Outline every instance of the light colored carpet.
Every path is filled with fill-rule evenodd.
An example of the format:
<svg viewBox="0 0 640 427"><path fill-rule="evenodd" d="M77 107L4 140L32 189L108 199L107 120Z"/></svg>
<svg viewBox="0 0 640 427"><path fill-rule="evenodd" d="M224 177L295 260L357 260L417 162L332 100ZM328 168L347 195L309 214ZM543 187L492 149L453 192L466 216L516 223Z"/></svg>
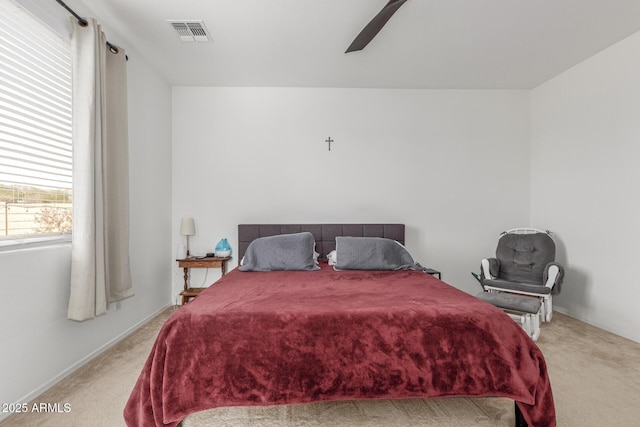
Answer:
<svg viewBox="0 0 640 427"><path fill-rule="evenodd" d="M421 426L427 427L456 426L490 427L501 426L515 426L514 403L508 399L482 398L473 399L463 398L447 398L445 399L420 399L326 402L322 403L249 408L237 407L218 408L190 415L181 423L181 427L207 427L211 426L234 427L277 427L284 426L307 427L333 426L356 427Z"/></svg>
<svg viewBox="0 0 640 427"><path fill-rule="evenodd" d="M555 312L552 323L543 323L541 336L538 343L547 360L555 401L558 423L560 427L640 426L640 344L619 337ZM481 399L451 398L426 400L414 399L387 401L332 402L313 404L242 408L220 408L191 415L182 423L183 427L231 426L235 427L272 426L427 426L450 427L466 425L491 427L498 426L514 426L513 402L507 399ZM61 409L65 403L71 408L69 413L35 413L15 414L0 423L0 427L17 426L80 426L85 427L124 426L122 412L128 396L149 353L158 330L172 310L167 310L109 350L56 385L36 399L35 403L58 403Z"/></svg>

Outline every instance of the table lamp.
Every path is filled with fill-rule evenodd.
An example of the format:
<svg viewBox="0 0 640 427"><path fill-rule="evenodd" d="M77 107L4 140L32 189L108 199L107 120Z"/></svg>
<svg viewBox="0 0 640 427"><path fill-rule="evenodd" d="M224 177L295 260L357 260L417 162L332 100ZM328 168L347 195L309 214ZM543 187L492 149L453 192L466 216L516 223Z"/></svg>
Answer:
<svg viewBox="0 0 640 427"><path fill-rule="evenodd" d="M189 236L195 235L195 225L193 217L183 217L181 220L180 233L182 236L186 236L187 247L187 251L186 253L188 258L190 256L189 241Z"/></svg>

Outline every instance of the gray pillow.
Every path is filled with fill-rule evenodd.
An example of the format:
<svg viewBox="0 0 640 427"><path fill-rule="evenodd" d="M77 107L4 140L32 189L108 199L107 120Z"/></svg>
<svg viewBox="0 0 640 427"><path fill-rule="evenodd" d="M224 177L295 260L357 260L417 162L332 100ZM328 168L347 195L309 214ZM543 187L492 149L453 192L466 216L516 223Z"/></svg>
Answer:
<svg viewBox="0 0 640 427"><path fill-rule="evenodd" d="M242 264L239 268L240 271L266 271L289 270L319 270L314 258L315 242L313 235L307 231L302 233L286 234L264 237L253 240L249 245L246 251Z"/></svg>
<svg viewBox="0 0 640 427"><path fill-rule="evenodd" d="M334 267L337 270L389 270L412 269L421 269L420 265L415 263L408 251L399 242L390 239L374 237L342 237L336 237L336 263Z"/></svg>

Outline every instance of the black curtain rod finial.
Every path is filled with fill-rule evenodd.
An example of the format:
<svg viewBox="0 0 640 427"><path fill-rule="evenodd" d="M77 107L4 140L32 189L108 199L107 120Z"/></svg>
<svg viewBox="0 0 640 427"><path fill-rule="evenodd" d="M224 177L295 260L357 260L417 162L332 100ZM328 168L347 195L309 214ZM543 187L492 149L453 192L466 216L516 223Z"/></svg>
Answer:
<svg viewBox="0 0 640 427"><path fill-rule="evenodd" d="M88 25L88 21L79 15L61 0L56 0L57 4L58 3L62 6L72 15L77 19L79 25L83 27L89 26ZM112 53L117 54L119 49L107 41L106 43L108 47ZM128 57L129 56L125 55L126 60L128 61Z"/></svg>

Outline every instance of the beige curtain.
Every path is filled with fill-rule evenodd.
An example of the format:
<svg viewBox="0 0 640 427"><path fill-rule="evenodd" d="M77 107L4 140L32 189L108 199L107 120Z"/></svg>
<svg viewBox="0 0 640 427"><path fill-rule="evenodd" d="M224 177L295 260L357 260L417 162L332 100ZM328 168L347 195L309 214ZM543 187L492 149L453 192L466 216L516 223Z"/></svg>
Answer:
<svg viewBox="0 0 640 427"><path fill-rule="evenodd" d="M84 27L72 18L73 138L73 214L71 282L68 315L68 319L80 321L91 319L106 312L109 304L133 296L129 260L128 129L127 123L126 82L126 57L123 48L109 49L104 33L94 19L87 18L88 25Z"/></svg>

